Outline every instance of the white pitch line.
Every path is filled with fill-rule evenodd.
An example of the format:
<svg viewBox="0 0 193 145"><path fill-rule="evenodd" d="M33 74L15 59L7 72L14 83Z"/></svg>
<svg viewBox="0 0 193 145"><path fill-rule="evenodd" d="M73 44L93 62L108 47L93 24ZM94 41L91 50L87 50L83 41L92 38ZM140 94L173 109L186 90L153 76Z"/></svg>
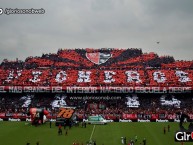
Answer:
<svg viewBox="0 0 193 145"><path fill-rule="evenodd" d="M95 128L95 124L94 126L90 137L90 141L91 141Z"/></svg>

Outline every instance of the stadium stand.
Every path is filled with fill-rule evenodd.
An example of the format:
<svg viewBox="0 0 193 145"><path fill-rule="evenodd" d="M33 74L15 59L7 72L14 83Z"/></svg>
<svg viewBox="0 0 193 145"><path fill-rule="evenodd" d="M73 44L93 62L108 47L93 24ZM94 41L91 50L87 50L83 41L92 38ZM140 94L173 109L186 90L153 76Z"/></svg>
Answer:
<svg viewBox="0 0 193 145"><path fill-rule="evenodd" d="M80 120L90 115L96 115L101 114L107 119L111 119L115 121L123 120L152 119L177 119L176 113L185 111L192 116L193 109L192 105L193 101L192 89L193 85L193 61L176 61L172 56L159 56L153 52L147 53L143 53L141 49L133 48L128 49L108 48L95 49L91 48L82 49L82 48L75 49L59 49L56 54L44 54L40 57L29 57L24 61L19 60L13 61L4 60L0 65L0 118L14 117L19 116L25 118L26 114L30 107L42 107L47 109L50 113L49 118L55 118L60 106L73 106L77 107L76 113Z"/></svg>

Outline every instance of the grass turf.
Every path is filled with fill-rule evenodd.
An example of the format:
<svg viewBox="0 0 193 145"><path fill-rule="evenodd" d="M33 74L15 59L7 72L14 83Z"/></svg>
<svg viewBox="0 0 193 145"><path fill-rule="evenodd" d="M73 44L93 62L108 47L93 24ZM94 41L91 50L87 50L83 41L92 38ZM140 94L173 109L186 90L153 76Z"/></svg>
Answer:
<svg viewBox="0 0 193 145"><path fill-rule="evenodd" d="M72 145L73 141L78 141L82 145L82 143L85 145L90 138L92 133L92 140L95 140L97 145L121 145L121 137L125 135L127 139L134 139L135 135L139 136L138 137L138 141L134 145L139 145L140 141L141 143L144 137L147 141L147 145L179 145L181 144L174 141L174 135L178 128L178 123L152 123L154 122L148 123L110 123L106 125L95 125L95 129L93 130L94 125L87 125L87 128L77 127L72 127L68 132L69 135L65 136L65 132L63 128L63 135L58 135L58 128L52 122L52 128L49 127L49 123L36 127L29 124L25 122L0 122L0 145L26 145L26 142L30 142L30 145L36 145L36 142L39 141L41 145ZM167 129L167 124L170 124L170 132L166 132L166 135L164 135L163 130L164 125ZM185 145L192 145L192 143L185 143Z"/></svg>

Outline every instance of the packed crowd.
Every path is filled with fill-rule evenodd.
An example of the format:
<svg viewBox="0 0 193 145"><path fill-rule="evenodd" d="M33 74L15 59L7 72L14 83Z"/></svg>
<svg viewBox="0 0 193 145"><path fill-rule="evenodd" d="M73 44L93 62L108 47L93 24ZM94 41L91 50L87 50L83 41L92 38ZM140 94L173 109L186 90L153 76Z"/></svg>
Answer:
<svg viewBox="0 0 193 145"><path fill-rule="evenodd" d="M64 70L60 69L36 69L10 70L0 69L0 85L3 86L42 86L82 86L86 87L93 86L107 86L105 85L114 86L147 86L168 87L189 86L193 86L193 70L183 70L185 71L177 70L155 69L138 70L116 69L99 70L95 69L85 70L68 69ZM86 82L86 77L88 79Z"/></svg>
<svg viewBox="0 0 193 145"><path fill-rule="evenodd" d="M179 70L152 69L142 70L129 70L125 69L117 70L118 69L99 70L95 69L85 70L66 69L65 71L61 69L40 69L36 70L32 69L14 70L8 70L0 69L0 86L11 86L9 85L17 86L82 86L86 87L93 86L103 86L107 85L112 86L150 86L165 87L170 86L168 87L177 86L193 86L193 70L187 70L183 71ZM86 82L85 78L90 78Z"/></svg>
<svg viewBox="0 0 193 145"><path fill-rule="evenodd" d="M137 68L151 67L155 67L172 68L176 68L175 65L179 68L184 67L188 68L192 68L192 61L181 61L175 62L174 58L170 56L164 56L160 57L156 54L152 52L150 53L143 53L141 49L134 48L128 49L115 49L117 48L111 49L106 48L100 49L91 49L87 48L89 49L59 49L57 53L55 54L44 54L43 53L41 57L31 57L33 56L27 57L25 61L18 60L14 61L10 61L6 59L1 63L0 67L4 69L25 69L50 68L67 68L65 67L72 68L76 68L80 69L89 68L98 68L98 66L93 63L88 59L86 54L89 53L98 53L111 54L111 58L106 62L100 65L101 68L105 67L120 68L128 67Z"/></svg>
<svg viewBox="0 0 193 145"><path fill-rule="evenodd" d="M59 49L57 54L44 54L40 57L28 57L24 62L17 59L16 61L9 61L5 59L0 66L0 85L27 86L50 86L59 85L68 86L66 85L75 86L98 86L108 84L103 79L109 77L104 75L104 71L109 71L109 74L115 75L115 81L108 83L109 86L124 86L129 85L136 86L134 85L141 86L192 86L193 74L193 61L175 61L173 57L167 56L160 57L156 54L152 52L150 53L142 53L142 50L134 48L130 49L112 49L108 48L96 49ZM111 54L111 58L103 64L97 65L89 60L86 54L89 53L97 53L102 53ZM90 71L90 79L93 80L88 83L81 84L77 84L79 75L77 71ZM138 82L131 81L127 79L127 75L138 75L140 75L135 77L140 77L140 81ZM160 82L155 82L154 75L163 78ZM190 79L179 80L179 78L184 76ZM154 74L155 71L159 71L159 74ZM72 74L72 77L65 77L70 74ZM126 72L129 70L134 71L132 72ZM68 79L64 84L63 82L68 78ZM60 80L61 77L65 80ZM34 80L30 79L34 77ZM184 72L179 72L182 70Z"/></svg>
<svg viewBox="0 0 193 145"><path fill-rule="evenodd" d="M59 49L56 54L44 54L40 57L29 57L24 61L17 60L15 61L10 61L6 59L0 64L0 86L87 86L110 86L134 86L173 87L179 86L181 87L188 86L193 87L193 61L175 61L173 57L169 56L164 56L160 57L156 54L152 52L150 53L143 53L141 49L132 48L130 49L114 49L108 48L94 49L90 48L84 49L79 48L77 49ZM159 94L140 94L137 101L139 102L129 108L127 97L123 96L119 97L122 98L109 101L107 100L83 100L70 99L70 96L66 97L58 95L57 98L55 94L27 94L23 95L19 94L4 94L0 94L0 113L3 112L10 113L17 112L26 113L30 107L45 107L54 117L58 110L58 106L62 105L75 106L77 107L77 114L82 117L91 114L99 114L116 116L121 116L122 113L129 113L166 112L174 113L184 110L188 112L193 112L192 102L192 94L185 94L175 95L176 99L171 96L164 97ZM92 54L97 53L109 54L110 58L105 62L99 65L93 63L87 55L88 53ZM164 100L160 101L160 97L175 101L179 99L180 105L164 105ZM83 82L82 78L86 75L82 71L87 71L87 74L92 81ZM135 80L129 76L134 75ZM133 101L133 98L128 99ZM113 80L111 76L111 75L113 75Z"/></svg>
<svg viewBox="0 0 193 145"><path fill-rule="evenodd" d="M76 96L67 96L64 94L48 94L50 95L44 94L27 94L23 95L19 94L5 94L0 96L0 113L5 113L9 114L14 113L20 113L27 114L29 108L34 107L39 107L47 109L50 113L51 116L56 116L58 112L59 107L66 106L71 106L76 107L76 112L79 118L82 119L90 115L103 115L105 118L118 119L122 118L122 114L157 114L161 113L168 114L174 114L178 112L186 111L186 113L193 113L193 107L192 105L193 101L192 94L168 95L152 94L154 95L146 94L140 94L132 98L132 93L130 97L132 101L129 103L135 103L137 100L139 103L139 107L128 107L128 95L121 96L117 97L114 96L115 100L107 100L104 98L108 96L103 96L104 100L94 100L90 99L86 100L80 98ZM163 97L164 99L164 105L163 102Z"/></svg>

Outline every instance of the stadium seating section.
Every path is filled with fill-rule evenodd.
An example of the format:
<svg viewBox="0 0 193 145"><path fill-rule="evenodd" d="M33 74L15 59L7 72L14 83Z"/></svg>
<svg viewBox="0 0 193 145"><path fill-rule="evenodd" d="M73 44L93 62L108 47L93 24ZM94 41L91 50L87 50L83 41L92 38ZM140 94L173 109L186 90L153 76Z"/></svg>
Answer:
<svg viewBox="0 0 193 145"><path fill-rule="evenodd" d="M3 86L71 86L99 86L103 85L116 86L181 86L193 86L193 61L175 61L173 57L169 56L162 56L160 57L156 54L152 52L150 53L142 53L142 50L133 48L129 49L110 49L106 48L96 49L86 48L88 49L62 49L58 50L57 54L44 54L40 57L29 57L24 61L9 61L5 59L0 66L0 85ZM78 82L79 72L78 71L90 71L90 77L89 75L91 81L87 82ZM140 82L132 81L128 81L127 71L136 71L139 75ZM113 77L114 81L108 82L103 81L109 76L105 76L104 71L109 71ZM99 56L94 58L87 57L87 54L93 54L98 55L103 54L103 56L110 55L110 57L102 60L102 57ZM56 81L56 77L59 72L58 78L64 78L61 82ZM100 61L103 61L99 64L93 63L93 60L97 62L96 58ZM155 80L155 75L160 79ZM158 72L157 74L154 72ZM134 72L134 76L136 75Z"/></svg>
<svg viewBox="0 0 193 145"><path fill-rule="evenodd" d="M102 114L106 119L110 119L114 120L119 119L124 119L124 115L129 114L164 114L168 115L170 114L174 115L178 112L180 112L185 109L187 114L192 114L193 110L192 104L193 100L191 94L178 94L172 95L166 94L168 95L154 94L140 94L120 95L112 96L118 99L105 99L109 96L103 95L101 98L104 98L99 100L93 99L98 96L90 96L90 98L85 101L86 95L79 96L75 95L59 94L48 94L50 95L42 94L2 94L0 97L0 113L5 113L10 115L14 113L21 113L26 114L26 113L30 107L35 107L46 108L50 113L50 117L51 115L54 119L57 115L60 106L68 106L77 107L76 112L80 120L90 115L95 115Z"/></svg>
<svg viewBox="0 0 193 145"><path fill-rule="evenodd" d="M80 48L76 49L59 49L56 54L44 54L40 57L29 57L24 61L18 60L14 61L10 61L6 59L0 64L0 114L4 113L8 114L15 113L26 113L30 107L45 107L50 113L50 115L55 117L59 107L62 106L76 106L78 117L82 119L89 115L93 115L102 114L107 119L128 119L128 113L131 118L136 118L136 114L139 115L151 114L156 114L157 115L161 113L173 115L177 112L181 112L184 108L188 113L193 112L192 102L193 103L192 93L172 94L167 93L163 94L159 93L142 93L108 94L89 94L90 99L87 98L86 94L69 94L65 92L59 93L47 93L27 92L15 93L3 92L2 88L10 86L40 86L44 87L55 86L60 86L64 87L68 86L85 87L90 87L94 86L99 87L103 86L132 87L190 87L192 92L193 82L193 61L176 61L172 56L159 56L153 52L147 53L143 53L141 49L131 48L130 49L106 48L97 49L89 48L83 49ZM115 97L115 99L106 99L110 97ZM96 97L103 97L100 99L94 97Z"/></svg>

